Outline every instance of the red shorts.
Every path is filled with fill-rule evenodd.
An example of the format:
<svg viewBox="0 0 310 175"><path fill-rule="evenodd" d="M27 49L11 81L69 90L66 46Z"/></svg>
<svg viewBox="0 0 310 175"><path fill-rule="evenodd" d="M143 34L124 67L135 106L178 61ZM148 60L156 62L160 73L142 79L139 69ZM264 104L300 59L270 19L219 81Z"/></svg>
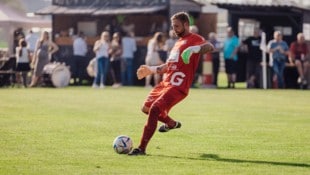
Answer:
<svg viewBox="0 0 310 175"><path fill-rule="evenodd" d="M176 88L174 87L168 87L163 85L163 83L160 83L150 92L144 104L145 107L151 108L152 105L157 105L161 110L163 112L167 115L171 108L179 102L183 100L187 95Z"/></svg>

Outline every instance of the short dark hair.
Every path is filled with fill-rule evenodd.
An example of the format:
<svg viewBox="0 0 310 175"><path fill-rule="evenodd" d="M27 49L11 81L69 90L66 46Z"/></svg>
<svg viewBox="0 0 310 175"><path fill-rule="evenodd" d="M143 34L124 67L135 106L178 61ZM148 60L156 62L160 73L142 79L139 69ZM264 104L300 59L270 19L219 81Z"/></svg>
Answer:
<svg viewBox="0 0 310 175"><path fill-rule="evenodd" d="M19 45L22 47L26 47L27 45L27 43L24 38L21 38L19 41Z"/></svg>
<svg viewBox="0 0 310 175"><path fill-rule="evenodd" d="M179 12L175 14L171 17L171 21L172 20L176 19L181 21L183 23L187 22L189 25L190 17L189 19L189 14L185 12Z"/></svg>
<svg viewBox="0 0 310 175"><path fill-rule="evenodd" d="M84 36L85 38L85 35L83 31L80 31L78 34L78 36L83 38Z"/></svg>
<svg viewBox="0 0 310 175"><path fill-rule="evenodd" d="M24 38L23 38L19 40L19 46L21 47L19 53L20 58L22 55L22 48L27 46L27 43Z"/></svg>
<svg viewBox="0 0 310 175"><path fill-rule="evenodd" d="M161 32L156 32L153 37L156 42L162 42L163 38L163 33Z"/></svg>

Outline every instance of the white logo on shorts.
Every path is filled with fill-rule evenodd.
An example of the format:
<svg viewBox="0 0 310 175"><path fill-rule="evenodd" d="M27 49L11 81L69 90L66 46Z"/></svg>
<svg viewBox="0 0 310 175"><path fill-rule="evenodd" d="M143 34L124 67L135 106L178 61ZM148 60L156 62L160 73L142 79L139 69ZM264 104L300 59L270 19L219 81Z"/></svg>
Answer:
<svg viewBox="0 0 310 175"><path fill-rule="evenodd" d="M179 86L183 83L184 79L186 76L183 72L175 72L171 77L170 83L175 86Z"/></svg>

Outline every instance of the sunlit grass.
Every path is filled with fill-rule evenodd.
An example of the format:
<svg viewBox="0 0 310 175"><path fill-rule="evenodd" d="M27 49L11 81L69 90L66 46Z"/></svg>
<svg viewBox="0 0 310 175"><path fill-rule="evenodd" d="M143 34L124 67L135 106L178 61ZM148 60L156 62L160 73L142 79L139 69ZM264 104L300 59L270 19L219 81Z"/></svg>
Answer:
<svg viewBox="0 0 310 175"><path fill-rule="evenodd" d="M134 146L138 145L146 117L140 112L140 108L149 90L144 88L126 88L114 89L110 88L94 90L89 87L70 87L62 89L43 88L25 89L10 88L0 90L0 174L67 174L178 174L293 174L310 174L310 95L309 91L287 90L260 90L192 89L190 94L184 101L173 108L170 114L174 118L182 122L182 128L165 134L156 133L151 141L147 150L148 156L140 157L132 157L116 154L112 148L112 142L115 137L122 134L130 135L134 142Z"/></svg>

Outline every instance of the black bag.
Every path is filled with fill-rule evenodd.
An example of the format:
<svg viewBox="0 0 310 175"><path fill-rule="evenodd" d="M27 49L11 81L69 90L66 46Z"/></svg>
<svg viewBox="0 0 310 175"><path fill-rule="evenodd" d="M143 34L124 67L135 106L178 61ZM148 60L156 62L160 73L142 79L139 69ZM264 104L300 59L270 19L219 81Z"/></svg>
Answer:
<svg viewBox="0 0 310 175"><path fill-rule="evenodd" d="M0 68L0 87L12 85L10 84L15 83L10 80L15 80L15 74L13 73L8 72L10 71L15 71L16 65L16 58L14 57L10 57Z"/></svg>

